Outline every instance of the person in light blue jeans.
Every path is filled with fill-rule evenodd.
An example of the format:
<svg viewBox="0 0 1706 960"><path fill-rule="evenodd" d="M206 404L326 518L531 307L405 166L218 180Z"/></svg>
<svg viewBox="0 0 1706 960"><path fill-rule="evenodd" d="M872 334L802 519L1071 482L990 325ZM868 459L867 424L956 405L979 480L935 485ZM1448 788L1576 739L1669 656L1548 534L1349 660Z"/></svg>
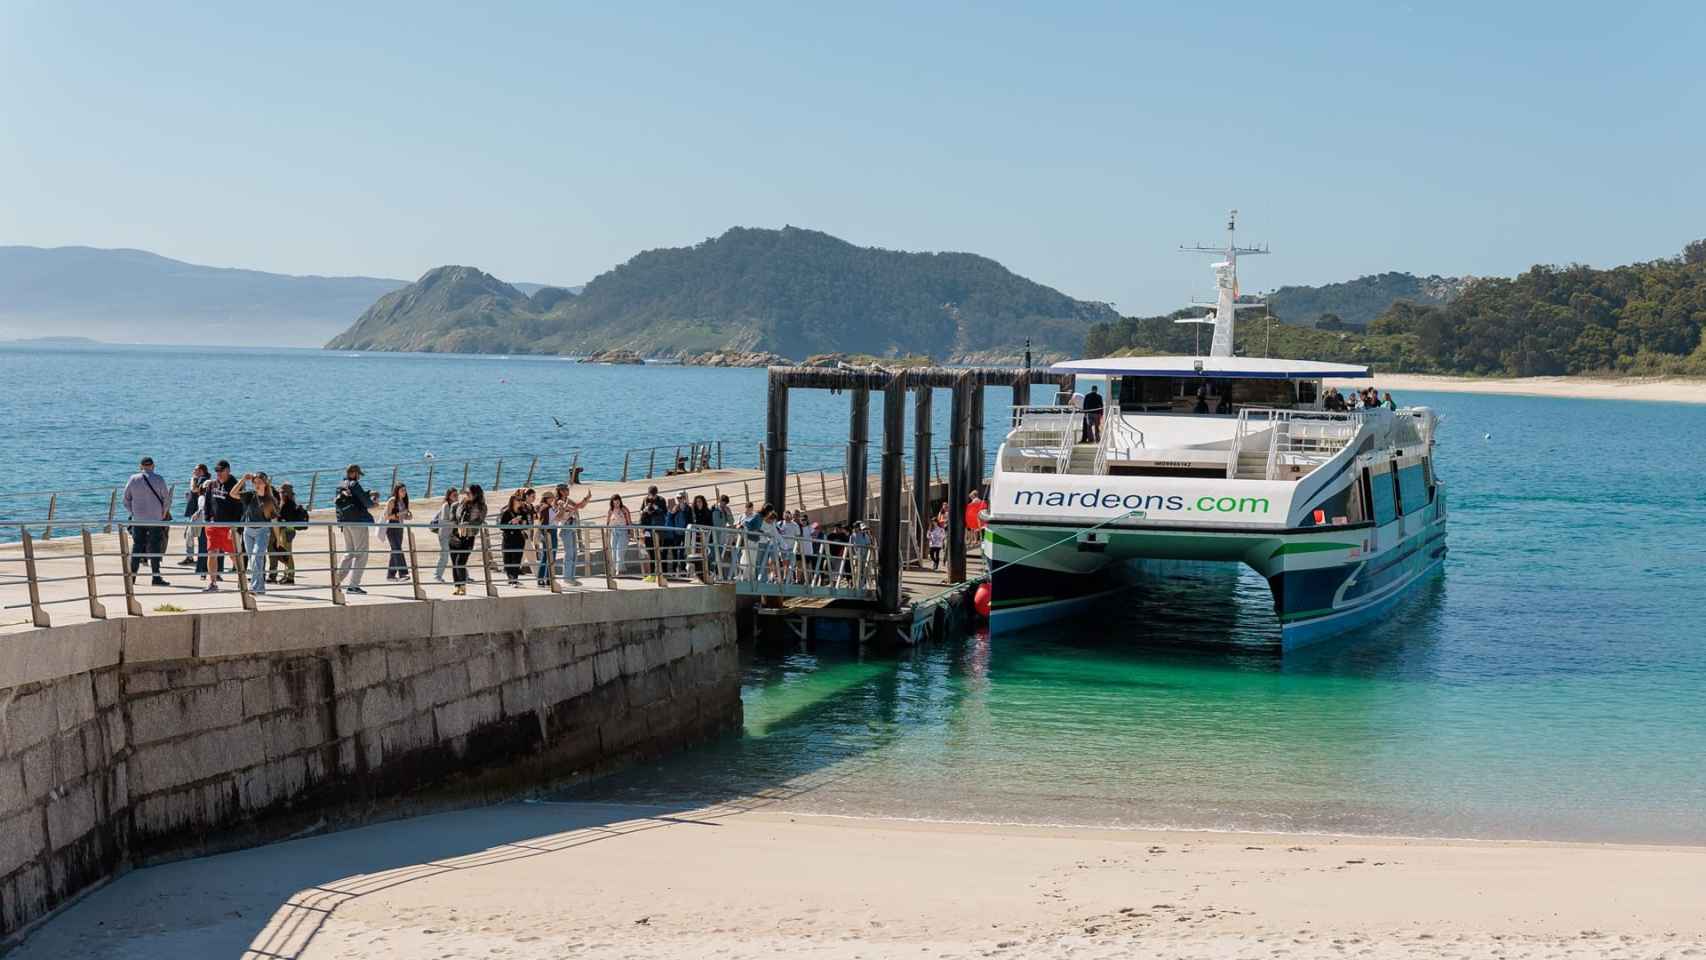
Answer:
<svg viewBox="0 0 1706 960"><path fill-rule="evenodd" d="M437 582L444 582L445 571L450 562L450 548L449 543L454 525L452 515L459 501L459 492L456 487L447 488L441 507L431 520L439 542L439 553L434 577Z"/></svg>
<svg viewBox="0 0 1706 960"><path fill-rule="evenodd" d="M562 553L561 579L571 583L578 583L577 571L578 549L578 525L580 518L580 511L588 505L592 497L590 489L578 502L572 499L569 485L558 485L549 520L560 530L559 542Z"/></svg>
<svg viewBox="0 0 1706 960"><path fill-rule="evenodd" d="M242 540L251 593L262 596L266 593L266 569L272 524L278 517L278 500L266 473L243 474L230 494L241 502Z"/></svg>

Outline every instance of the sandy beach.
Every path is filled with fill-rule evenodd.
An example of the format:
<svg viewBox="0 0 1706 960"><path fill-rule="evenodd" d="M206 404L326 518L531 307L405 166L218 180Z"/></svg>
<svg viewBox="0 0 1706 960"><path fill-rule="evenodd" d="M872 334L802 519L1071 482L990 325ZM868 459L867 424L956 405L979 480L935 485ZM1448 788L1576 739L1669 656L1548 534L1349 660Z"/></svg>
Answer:
<svg viewBox="0 0 1706 960"><path fill-rule="evenodd" d="M1575 376L1563 377L1483 378L1411 374L1377 374L1372 381L1379 390L1395 392L1429 391L1511 395L1693 403L1706 403L1706 379L1664 378L1599 378ZM1369 385L1369 381L1329 381L1328 385L1343 388L1356 388Z"/></svg>
<svg viewBox="0 0 1706 960"><path fill-rule="evenodd" d="M414 957L590 958L808 957L1553 957L1706 955L1706 848L1385 840L1334 837L1120 831L841 819L790 814L747 802L702 809L517 803L369 826L220 856L138 869L97 890L35 931L14 956L21 958L371 958Z"/></svg>

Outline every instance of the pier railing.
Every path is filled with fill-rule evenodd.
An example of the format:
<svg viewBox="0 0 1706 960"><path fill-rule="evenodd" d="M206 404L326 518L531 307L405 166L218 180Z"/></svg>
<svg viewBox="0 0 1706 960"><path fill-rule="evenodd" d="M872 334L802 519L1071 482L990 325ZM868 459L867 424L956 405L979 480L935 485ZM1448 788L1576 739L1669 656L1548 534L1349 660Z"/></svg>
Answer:
<svg viewBox="0 0 1706 960"><path fill-rule="evenodd" d="M428 455L418 459L378 464L362 461L367 485L383 494L402 481L419 501L453 487L461 489L474 482L490 490L566 483L577 486L590 482L588 465L583 460L583 447L550 452L447 457ZM110 533L123 519L123 481L97 486L0 492L0 542L17 540L9 532L18 517L33 516L37 538L51 541L57 532L75 534L79 525L97 521L99 532ZM623 450L620 481L681 476L724 468L724 440L702 440L685 443ZM274 484L292 483L300 503L310 511L328 506L347 466L278 468L262 464ZM188 475L178 479L165 479L167 499L174 513L181 512L190 489ZM615 461L611 454L599 454L600 463Z"/></svg>
<svg viewBox="0 0 1706 960"><path fill-rule="evenodd" d="M0 622L52 627L54 607L72 607L92 619L108 619L108 604L122 604L122 614L134 617L195 611L309 603L349 604L352 595L400 601L427 601L472 593L492 597L588 589L623 589L648 584L667 589L673 581L729 582L744 594L866 599L875 594L875 556L870 543L749 533L739 528L583 523L557 525L488 523L460 529L447 522L341 523L322 521L204 524L182 521L117 524L114 536L99 534L100 521L64 521L61 526L69 535L49 544L34 536L43 519L6 523L19 540L0 552ZM210 549L209 532L218 540L229 534L232 551ZM191 559L184 559L183 537L199 543Z"/></svg>

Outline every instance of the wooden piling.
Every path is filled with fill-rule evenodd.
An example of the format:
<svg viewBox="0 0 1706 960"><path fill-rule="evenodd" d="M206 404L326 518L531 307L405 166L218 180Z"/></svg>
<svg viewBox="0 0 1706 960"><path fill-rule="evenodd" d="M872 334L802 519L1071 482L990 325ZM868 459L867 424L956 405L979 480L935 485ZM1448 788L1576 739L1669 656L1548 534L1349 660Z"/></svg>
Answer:
<svg viewBox="0 0 1706 960"><path fill-rule="evenodd" d="M894 376L884 390L881 477L881 489L878 566L879 576L878 589L880 610L891 613L899 611L901 599L901 552L900 548L905 447L905 413L907 394L907 380L904 371Z"/></svg>
<svg viewBox="0 0 1706 960"><path fill-rule="evenodd" d="M949 557L948 576L951 583L962 582L966 576L965 531L964 509L968 487L967 456L967 419L972 380L969 373L960 378L953 387L951 404L947 502L948 506L948 519L947 544Z"/></svg>
<svg viewBox="0 0 1706 960"><path fill-rule="evenodd" d="M782 376L773 371L769 378L764 466L765 470L765 500L780 513L785 508L788 429L788 384Z"/></svg>
<svg viewBox="0 0 1706 960"><path fill-rule="evenodd" d="M849 393L850 411L846 469L849 485L846 495L849 522L867 519L866 505L868 494L868 439L869 417L869 389L863 385L854 387Z"/></svg>
<svg viewBox="0 0 1706 960"><path fill-rule="evenodd" d="M913 494L918 517L921 525L933 522L933 515L930 511L931 459L933 389L927 385L918 385L914 393L914 435Z"/></svg>
<svg viewBox="0 0 1706 960"><path fill-rule="evenodd" d="M972 384L967 415L968 443L967 458L968 490L981 490L984 478L985 450L984 437L985 383L980 373L973 371L970 375L972 379Z"/></svg>

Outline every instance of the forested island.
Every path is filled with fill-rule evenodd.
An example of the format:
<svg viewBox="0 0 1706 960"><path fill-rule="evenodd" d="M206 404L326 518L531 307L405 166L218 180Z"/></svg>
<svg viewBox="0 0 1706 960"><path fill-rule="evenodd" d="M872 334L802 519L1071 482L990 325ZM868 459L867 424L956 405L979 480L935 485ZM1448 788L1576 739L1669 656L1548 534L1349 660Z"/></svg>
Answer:
<svg viewBox="0 0 1706 960"><path fill-rule="evenodd" d="M789 227L778 230L737 228L691 247L647 251L591 281L580 294L547 286L530 294L466 265L435 268L412 284L382 297L347 331L326 344L331 349L581 355L603 350L628 350L651 358L719 352L769 352L797 358L826 353L866 354L879 357L922 355L948 360L976 355L1019 356L1028 340L1042 353L1076 354L1092 324L1118 316L1107 304L1076 299L1017 275L991 259L967 253L915 253L860 247L820 232Z"/></svg>
<svg viewBox="0 0 1706 960"><path fill-rule="evenodd" d="M1241 313L1235 344L1240 353L1373 364L1383 371L1493 376L1532 376L1577 374L1706 376L1706 346L1700 337L1706 324L1706 239L1690 243L1678 256L1605 269L1582 266L1536 266L1514 278L1476 278L1446 303L1392 302L1371 319L1364 334L1338 324L1306 326L1274 304L1271 319ZM1191 353L1196 327L1172 322L1204 311L1185 310L1158 317L1128 317L1094 326L1086 338L1085 355Z"/></svg>

